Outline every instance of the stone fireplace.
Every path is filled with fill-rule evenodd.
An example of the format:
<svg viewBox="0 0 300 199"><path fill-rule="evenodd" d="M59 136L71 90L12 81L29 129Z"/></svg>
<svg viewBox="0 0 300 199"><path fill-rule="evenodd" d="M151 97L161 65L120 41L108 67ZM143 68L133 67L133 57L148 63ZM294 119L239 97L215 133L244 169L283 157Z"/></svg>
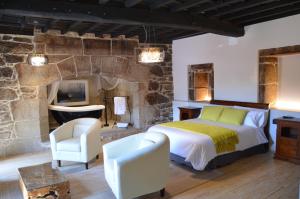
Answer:
<svg viewBox="0 0 300 199"><path fill-rule="evenodd" d="M132 113L131 122L137 128L145 129L151 125L158 123L172 120L173 81L172 74L172 62L171 58L172 50L170 45L160 45L166 51L166 60L162 63L149 65L141 64L136 62L135 48L143 46L138 40L123 37L117 38L99 38L90 33L80 37L75 33L69 33L62 35L56 31L50 31L46 33L35 33L35 36L9 35L1 35L0 50L0 157L28 152L43 150L43 142L48 140L49 128L49 114L47 106L47 86L56 80L75 79L88 79L90 83L90 104L103 104L104 92L101 88L101 76L120 78L120 84L114 90L106 92L106 96L124 95L129 96L129 105ZM35 52L47 55L49 61L48 65L41 67L33 67L27 64L27 56ZM129 115L127 114L120 119L129 122Z"/></svg>

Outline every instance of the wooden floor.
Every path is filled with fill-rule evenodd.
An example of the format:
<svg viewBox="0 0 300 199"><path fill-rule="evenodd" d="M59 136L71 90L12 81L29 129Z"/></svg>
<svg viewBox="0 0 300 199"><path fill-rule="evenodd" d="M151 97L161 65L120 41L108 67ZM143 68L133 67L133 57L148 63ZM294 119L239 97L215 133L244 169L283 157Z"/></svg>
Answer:
<svg viewBox="0 0 300 199"><path fill-rule="evenodd" d="M267 154L257 155L240 160L230 165L218 169L222 174L221 176L195 187L193 187L171 198L176 199L199 199L203 198L208 199L228 199L267 198L298 199L300 178L300 166L285 161L275 160L272 158L273 154L268 152ZM0 199L12 198L14 197L4 197L1 193L1 189L9 189L9 186L4 187L3 185L9 185L8 181L15 179L17 176L16 168L22 166L41 163L49 161L52 157L47 153L40 153L38 154L24 155L20 157L12 158L5 160L0 160L0 186Z"/></svg>
<svg viewBox="0 0 300 199"><path fill-rule="evenodd" d="M261 155L256 155L239 161L219 169L225 174L220 177L192 189L174 197L174 199L182 199L180 198L191 199L207 198L214 199L256 199L254 198L262 199L266 198L299 199L300 166L287 162L279 160L274 160L272 152Z"/></svg>

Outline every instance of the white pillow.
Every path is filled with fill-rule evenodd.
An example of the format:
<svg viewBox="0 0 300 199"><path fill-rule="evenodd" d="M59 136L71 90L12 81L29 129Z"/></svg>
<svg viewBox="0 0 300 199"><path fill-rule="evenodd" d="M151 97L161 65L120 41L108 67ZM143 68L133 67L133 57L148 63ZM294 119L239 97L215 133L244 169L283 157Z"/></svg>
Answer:
<svg viewBox="0 0 300 199"><path fill-rule="evenodd" d="M249 111L246 116L244 120L243 126L244 125L245 125L257 128L263 128L266 126L268 117L268 113L269 111L264 109L260 109L245 107L238 106L234 106L234 108L247 110Z"/></svg>

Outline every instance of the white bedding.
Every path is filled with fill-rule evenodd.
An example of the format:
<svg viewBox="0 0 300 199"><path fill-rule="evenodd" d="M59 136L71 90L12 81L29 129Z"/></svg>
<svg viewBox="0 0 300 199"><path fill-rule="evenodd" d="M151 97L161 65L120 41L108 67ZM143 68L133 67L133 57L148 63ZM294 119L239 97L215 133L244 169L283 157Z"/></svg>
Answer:
<svg viewBox="0 0 300 199"><path fill-rule="evenodd" d="M209 161L216 157L217 155L214 144L211 138L204 134L198 134L169 127L156 125L148 129L148 132L160 132L165 134L169 137L170 141L170 152L185 158L185 161L191 163L194 169L199 170L204 170ZM237 132L239 139L239 144L236 145L236 150L241 151L246 149L260 144L267 143L268 141L264 134L262 129L248 126L241 126L225 124L217 122L213 122L199 119L192 119L190 120L186 120L187 122L202 123L210 125L214 125L234 130Z"/></svg>

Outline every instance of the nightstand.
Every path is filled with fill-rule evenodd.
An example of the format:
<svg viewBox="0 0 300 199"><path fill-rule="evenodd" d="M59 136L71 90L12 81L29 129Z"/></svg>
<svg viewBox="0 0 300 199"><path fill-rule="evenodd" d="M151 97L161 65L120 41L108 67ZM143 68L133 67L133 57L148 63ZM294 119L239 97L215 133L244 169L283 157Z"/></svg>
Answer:
<svg viewBox="0 0 300 199"><path fill-rule="evenodd" d="M184 120L196 118L200 115L201 109L202 108L196 107L178 107L180 111L180 120Z"/></svg>
<svg viewBox="0 0 300 199"><path fill-rule="evenodd" d="M294 118L290 119L284 118L278 118L273 120L273 124L277 124L277 128L276 147L275 158L276 158L289 161L298 164L300 164L300 118Z"/></svg>

